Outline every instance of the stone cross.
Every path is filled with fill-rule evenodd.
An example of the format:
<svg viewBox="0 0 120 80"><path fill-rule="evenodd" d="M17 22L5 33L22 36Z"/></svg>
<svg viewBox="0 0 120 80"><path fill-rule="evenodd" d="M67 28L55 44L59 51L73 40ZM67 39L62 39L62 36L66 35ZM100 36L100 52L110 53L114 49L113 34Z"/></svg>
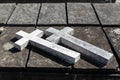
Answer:
<svg viewBox="0 0 120 80"><path fill-rule="evenodd" d="M46 40L56 43L60 43L65 45L81 53L81 55L88 59L98 63L103 66L107 64L110 59L112 58L113 54L110 53L104 50L89 43L77 38L73 36L70 35L73 35L74 31L72 28L68 27L66 27L61 30L60 31L54 28L51 27L49 28L45 31L45 35L50 37L45 38L47 39Z"/></svg>
<svg viewBox="0 0 120 80"><path fill-rule="evenodd" d="M79 60L80 58L80 53L73 51L69 49L63 47L54 43L48 41L41 38L43 35L43 31L37 29L31 33L30 34L23 31L20 31L16 33L16 38L20 39L19 40L15 42L15 48L20 49L18 50L23 50L28 44L29 42L30 44L31 45L37 47L42 50L46 51L47 53L51 53L50 54L60 58L67 62L71 64L73 64Z"/></svg>

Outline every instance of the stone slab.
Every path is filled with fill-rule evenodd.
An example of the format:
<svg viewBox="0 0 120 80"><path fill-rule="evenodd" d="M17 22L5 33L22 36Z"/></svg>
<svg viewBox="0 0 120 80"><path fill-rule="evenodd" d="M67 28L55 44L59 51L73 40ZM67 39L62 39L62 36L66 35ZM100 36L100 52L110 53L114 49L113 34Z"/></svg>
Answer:
<svg viewBox="0 0 120 80"><path fill-rule="evenodd" d="M119 9L120 5L119 3L107 3L105 4L94 4L94 6L98 15L100 20L103 26L104 25L120 25L120 15L119 17L120 11L120 7Z"/></svg>
<svg viewBox="0 0 120 80"><path fill-rule="evenodd" d="M64 3L43 3L41 9L39 16L38 24L66 24L66 18L65 5Z"/></svg>
<svg viewBox="0 0 120 80"><path fill-rule="evenodd" d="M0 36L0 67L25 67L26 62L28 55L29 51L29 47L28 50L26 47L23 51L19 51L15 49L14 48L14 42L16 41L15 37L15 33L20 30L24 30L28 32L34 30L34 28L30 27L25 27L27 28L23 27L6 27Z"/></svg>
<svg viewBox="0 0 120 80"><path fill-rule="evenodd" d="M91 27L93 26L89 27L84 27L81 26L77 27L72 27L74 30L74 35L72 36L74 36L90 43L107 51L111 52L111 50L106 38L100 27ZM86 68L84 69L89 68L99 68L99 67L84 59L83 60L81 55L81 59L76 63L75 63L74 67L77 68ZM110 68L115 69L118 65L116 60L114 56L113 59L109 62L111 63L109 63L104 67L102 68L108 68L106 69ZM43 30L44 31L48 28L50 27L38 27L38 28ZM64 27L53 27L57 29L61 29Z"/></svg>
<svg viewBox="0 0 120 80"><path fill-rule="evenodd" d="M104 29L106 32L114 48L117 53L119 60L120 58L120 28L118 27L114 28L104 28Z"/></svg>
<svg viewBox="0 0 120 80"><path fill-rule="evenodd" d="M90 3L69 3L67 4L68 16L68 23L71 24L98 24L99 26L99 23L97 19L93 9Z"/></svg>
<svg viewBox="0 0 120 80"><path fill-rule="evenodd" d="M10 14L11 15L13 8L14 10L15 4L13 3L9 4L11 3L7 4L0 4L0 24L4 23L5 24L9 18Z"/></svg>
<svg viewBox="0 0 120 80"><path fill-rule="evenodd" d="M7 24L29 24L27 25L31 24L35 25L37 20L38 12L39 12L40 4L38 3L34 4L36 3L26 4L28 3L24 4L19 4L17 5L15 10L12 15Z"/></svg>

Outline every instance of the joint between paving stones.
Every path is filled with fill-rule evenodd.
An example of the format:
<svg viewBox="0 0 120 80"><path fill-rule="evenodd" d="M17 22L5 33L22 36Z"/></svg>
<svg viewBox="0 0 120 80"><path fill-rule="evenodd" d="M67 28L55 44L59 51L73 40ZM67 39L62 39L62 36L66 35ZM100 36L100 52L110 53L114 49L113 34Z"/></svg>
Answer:
<svg viewBox="0 0 120 80"><path fill-rule="evenodd" d="M95 6L94 7L93 3L91 3L93 9L98 20L102 30L107 40L107 42L108 42L113 54L114 55L116 60L117 60L118 65L120 68L120 60L117 54L117 53L114 48L111 42L106 33L104 29L104 27L101 22L97 12Z"/></svg>
<svg viewBox="0 0 120 80"><path fill-rule="evenodd" d="M6 26L11 17L16 8L17 4L16 4L10 14L6 22L5 23Z"/></svg>
<svg viewBox="0 0 120 80"><path fill-rule="evenodd" d="M37 27L37 26L40 14L42 5L42 3L40 3L39 9L36 22L35 27L36 29Z"/></svg>
<svg viewBox="0 0 120 80"><path fill-rule="evenodd" d="M67 26L69 24L68 19L68 11L67 6L67 2L65 2L65 6L66 16L66 20Z"/></svg>
<svg viewBox="0 0 120 80"><path fill-rule="evenodd" d="M95 14L98 21L100 25L101 27L102 25L102 24L99 17L94 5L93 4L92 2L91 5Z"/></svg>
<svg viewBox="0 0 120 80"><path fill-rule="evenodd" d="M32 46L30 44L29 46L28 50L29 49L26 61L25 66L26 69L28 66L28 64L30 57L32 49Z"/></svg>

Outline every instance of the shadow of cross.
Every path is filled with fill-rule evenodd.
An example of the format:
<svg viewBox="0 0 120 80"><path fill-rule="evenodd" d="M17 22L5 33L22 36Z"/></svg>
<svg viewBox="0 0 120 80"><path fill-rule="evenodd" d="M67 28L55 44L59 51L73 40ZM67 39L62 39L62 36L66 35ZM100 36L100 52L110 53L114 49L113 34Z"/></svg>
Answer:
<svg viewBox="0 0 120 80"><path fill-rule="evenodd" d="M68 34L68 33L72 33L73 35L74 31L72 28L68 27L63 28L62 30L58 30L54 28L51 27L49 28L45 31L45 35L48 37L45 39L54 43L60 43L65 45L71 48L72 49L73 49L81 53L81 55L90 60L92 60L89 62L94 62L99 63L99 66L105 66L112 57L114 55L110 53L109 52L104 50L89 43L75 37Z"/></svg>
<svg viewBox="0 0 120 80"><path fill-rule="evenodd" d="M65 61L71 64L73 64L79 60L80 58L80 53L73 51L69 49L63 47L54 43L48 41L41 38L43 35L43 31L42 31L38 29L37 29L31 33L27 33L23 31L20 31L16 33L16 38L20 39L19 40L15 42L15 48L20 49L18 50L23 50L28 44L29 42L30 44L30 45L34 46L42 50L47 52L48 53L52 53L50 54L60 58Z"/></svg>

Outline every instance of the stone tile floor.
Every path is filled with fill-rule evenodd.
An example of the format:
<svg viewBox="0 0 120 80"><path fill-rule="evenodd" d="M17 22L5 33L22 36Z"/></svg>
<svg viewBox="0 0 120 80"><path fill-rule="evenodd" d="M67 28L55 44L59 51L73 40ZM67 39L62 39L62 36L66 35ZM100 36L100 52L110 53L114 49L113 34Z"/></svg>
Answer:
<svg viewBox="0 0 120 80"><path fill-rule="evenodd" d="M27 32L30 32L37 28L43 30L43 31L49 27L54 27L60 29L61 29L66 26L69 26L75 29L75 33L74 36L81 39L86 41L101 48L110 52L114 54L114 56L111 62L102 69L115 69L119 66L120 60L120 53L119 55L120 50L119 46L120 34L120 27L119 29L120 24L119 23L120 19L119 15L120 11L119 7L120 5L119 3L103 4L93 3L95 4L85 3L28 3L30 4L24 3L25 4L19 3L18 4L12 3L8 3L6 4L0 4L0 67L16 67L14 68L21 67L26 68L30 67L47 68L70 68L79 69L77 68L84 69L98 69L100 68L88 61L83 59L79 60L76 64L72 65L65 63L59 59L55 59L55 57L52 57L52 58L45 54L45 52L39 50L32 46L29 46L22 51L18 51L14 49L14 42L17 40L13 37L15 37L15 33L20 30L23 30ZM66 79L69 79L71 77L66 76ZM29 73L24 73L25 75L29 75ZM15 75L20 74L19 72Z"/></svg>
<svg viewBox="0 0 120 80"><path fill-rule="evenodd" d="M70 65L64 65L59 63L59 59L58 62L57 62L44 55L40 55L45 52L36 51L33 47L31 50L29 48L24 50L20 52L15 52L19 54L11 54L14 53L10 51L9 48L13 47L13 42L11 41L17 31L22 29L27 31L28 32L32 31L37 28L41 28L39 29L44 30L47 28L52 26L55 27L62 28L66 26L70 26L74 28L75 32L74 36L81 39L86 41L105 50L112 52L114 55L114 51L113 53L109 44L108 39L110 39L111 43L113 46L118 56L116 61L116 54L114 57L111 63L104 67L107 68L117 68L119 63L116 62L119 60L119 43L117 39L119 39L119 27L117 29L117 36L114 37L115 33L113 28L109 28L109 24L111 26L119 26L119 13L120 11L118 7L119 7L119 3L114 3L116 4L111 3L101 4L96 3L92 4L88 3L28 3L23 3L25 4L20 3L16 4L12 3L7 3L9 4L0 4L1 9L0 10L0 17L1 29L5 30L1 31L0 38L1 44L0 42L1 51L0 49L1 55L1 67L14 67L16 66L21 67L25 67L25 65L29 67L67 67ZM81 60L75 64L74 67L77 68L99 68L92 64L89 61ZM26 60L29 56L28 65ZM105 33L106 33L109 38L105 37ZM105 27L104 26L108 25L108 27L103 28ZM20 61L17 59L21 59ZM27 55L30 54L30 56ZM112 12L110 11L113 10ZM45 26L40 26L43 25ZM64 26L59 26L62 25Z"/></svg>

